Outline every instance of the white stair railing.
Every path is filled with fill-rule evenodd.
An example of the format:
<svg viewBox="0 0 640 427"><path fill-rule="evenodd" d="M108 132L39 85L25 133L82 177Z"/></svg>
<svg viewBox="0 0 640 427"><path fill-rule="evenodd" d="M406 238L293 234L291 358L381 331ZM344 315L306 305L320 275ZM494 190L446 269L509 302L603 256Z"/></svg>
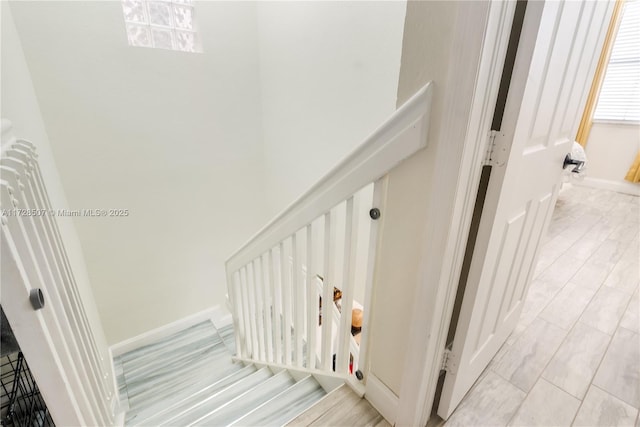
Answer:
<svg viewBox="0 0 640 427"><path fill-rule="evenodd" d="M3 142L0 161L1 237L3 250L2 259L3 280L20 281L14 284L25 291L24 299L4 301L6 314L15 314L14 318L20 320L29 291L33 292L34 318L42 317L46 325L45 342L41 344L49 353L43 350L41 355L32 352L27 357L53 357L60 372L44 372L34 369L41 365L38 360L30 362L38 383L45 376L61 375L71 391L77 407L70 411L78 411L83 422L89 425L114 425L115 399L109 365L109 358L100 349L86 313L55 217L40 170L34 145L28 141L12 138ZM54 393L64 393L61 383L58 388L40 387L47 400L56 401ZM18 336L25 328L19 323L13 326L20 345L28 346L26 335ZM3 140L11 125L3 120ZM61 408L51 407L52 415L65 413ZM53 421L64 423L65 417ZM31 332L36 337L41 331L35 331Z"/></svg>
<svg viewBox="0 0 640 427"><path fill-rule="evenodd" d="M348 379L350 354L352 354L351 318L356 280L364 281L364 317L357 366L366 368L368 330L375 260L378 242L378 222L370 219L367 227L360 227L359 193L367 186L374 185L370 215L375 220L384 209L384 189L388 172L402 161L426 147L432 88L432 83L428 83L390 117L376 132L311 188L261 230L226 261L228 295L235 326L238 359L295 368L312 373L337 375ZM334 322L333 287L342 290L342 306L338 322ZM319 309L317 290L313 283L318 274L322 276L322 314ZM358 257L358 249L364 242L368 245L366 257ZM365 273L361 279L356 277L356 269ZM333 356L337 367L333 372ZM366 371L357 373L360 379ZM323 320L318 327L320 314Z"/></svg>

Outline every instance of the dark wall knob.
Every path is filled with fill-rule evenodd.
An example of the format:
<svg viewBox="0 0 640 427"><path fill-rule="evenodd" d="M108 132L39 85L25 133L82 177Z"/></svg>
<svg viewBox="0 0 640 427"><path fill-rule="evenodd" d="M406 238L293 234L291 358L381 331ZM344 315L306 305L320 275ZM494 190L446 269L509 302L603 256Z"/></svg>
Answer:
<svg viewBox="0 0 640 427"><path fill-rule="evenodd" d="M363 374L360 370L356 370L355 375L357 379L361 381L363 378Z"/></svg>
<svg viewBox="0 0 640 427"><path fill-rule="evenodd" d="M580 173L582 170L584 166L585 162L581 160L576 160L572 158L570 154L567 154L564 160L563 165L563 169L565 169L569 166L573 165L576 166L572 168L571 172L576 173Z"/></svg>
<svg viewBox="0 0 640 427"><path fill-rule="evenodd" d="M30 290L29 299L34 310L38 310L43 308L45 304L44 296L42 291L38 288Z"/></svg>
<svg viewBox="0 0 640 427"><path fill-rule="evenodd" d="M372 208L369 212L371 219L376 220L380 218L381 214L380 210L377 208Z"/></svg>

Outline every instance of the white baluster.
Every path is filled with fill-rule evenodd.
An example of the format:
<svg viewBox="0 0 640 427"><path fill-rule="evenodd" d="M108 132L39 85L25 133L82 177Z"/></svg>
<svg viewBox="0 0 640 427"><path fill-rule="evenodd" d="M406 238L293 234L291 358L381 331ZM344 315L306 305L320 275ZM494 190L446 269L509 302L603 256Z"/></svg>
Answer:
<svg viewBox="0 0 640 427"><path fill-rule="evenodd" d="M302 285L301 274L301 269L299 263L300 256L298 252L297 237L296 232L292 236L292 285L294 302L293 306L294 324L295 358L295 365L299 367L303 367L303 346L304 324L304 301L303 297L304 293L304 289Z"/></svg>
<svg viewBox="0 0 640 427"><path fill-rule="evenodd" d="M355 282L355 267L357 254L358 232L358 212L357 199L353 196L346 201L346 212L344 244L343 275L341 313L339 331L339 339L336 366L336 371L340 373L348 373L351 335L351 313L353 305L353 301Z"/></svg>
<svg viewBox="0 0 640 427"><path fill-rule="evenodd" d="M371 299L372 299L376 252L378 241L379 220L372 220L370 227L369 247L368 251L365 287L365 300L363 303L363 318L358 366L364 375L367 376L367 364L369 333L368 327L370 323ZM386 175L374 183L372 206L381 210L384 216L383 204L386 192L388 180L388 175Z"/></svg>
<svg viewBox="0 0 640 427"><path fill-rule="evenodd" d="M332 332L333 318L332 314L333 294L333 288L331 275L333 266L333 253L331 245L331 212L327 212L324 216L324 272L323 289L321 317L322 321L321 361L322 369L328 371L332 371Z"/></svg>
<svg viewBox="0 0 640 427"><path fill-rule="evenodd" d="M254 313L251 302L252 300L251 293L252 291L249 286L247 276L247 269L245 265L240 271L240 274L242 286L243 300L245 317L246 333L247 335L245 339L248 349L249 357L255 357L257 352L257 337Z"/></svg>
<svg viewBox="0 0 640 427"><path fill-rule="evenodd" d="M274 275L276 268L274 264L273 248L268 253L269 271L271 284L273 291L272 293L274 302L273 307L274 305L274 336L275 358L275 363L279 364L284 363L282 357L282 285L282 274L281 270L277 277ZM280 257L282 257L282 246L280 251Z"/></svg>
<svg viewBox="0 0 640 427"><path fill-rule="evenodd" d="M230 296L233 309L234 330L236 350L236 355L239 357L248 357L245 340L246 334L242 308L242 298L240 278L238 272L233 273L228 275L227 281L230 285Z"/></svg>
<svg viewBox="0 0 640 427"><path fill-rule="evenodd" d="M313 252L313 230L310 223L306 228L307 243L306 258L307 275L306 280L306 287L307 297L306 301L307 315L307 367L310 369L315 369L316 361L316 334L318 323L318 299L315 281L316 279Z"/></svg>
<svg viewBox="0 0 640 427"><path fill-rule="evenodd" d="M291 364L292 351L291 334L292 319L291 306L291 271L286 255L284 242L280 242L280 248L281 256L280 260L281 266L283 313L283 327L282 329L284 344L283 364L287 365Z"/></svg>
<svg viewBox="0 0 640 427"><path fill-rule="evenodd" d="M264 350L265 346L264 341L264 326L262 312L261 285L257 282L258 278L255 264L253 261L247 265L248 282L252 291L252 300L253 308L252 310L255 321L257 334L257 345L256 347L257 351L253 357L259 360L264 360Z"/></svg>
<svg viewBox="0 0 640 427"><path fill-rule="evenodd" d="M264 254L258 258L259 267L261 274L261 278L262 286L264 318L265 322L266 360L269 362L273 362L273 334L272 325L273 301L271 295L271 289L269 275L268 271L270 267L268 263L263 262Z"/></svg>

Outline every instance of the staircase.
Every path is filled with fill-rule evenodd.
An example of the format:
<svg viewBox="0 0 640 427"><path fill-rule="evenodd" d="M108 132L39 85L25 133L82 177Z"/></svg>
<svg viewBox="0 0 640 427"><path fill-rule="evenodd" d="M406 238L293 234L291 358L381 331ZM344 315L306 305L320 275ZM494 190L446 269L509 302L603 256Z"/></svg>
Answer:
<svg viewBox="0 0 640 427"><path fill-rule="evenodd" d="M232 358L235 346L232 325L216 328L212 322L207 320L158 341L116 357L114 361L121 403L126 410L125 425L180 426L202 425L275 426L285 425L323 398L327 393L313 376L236 362Z"/></svg>
<svg viewBox="0 0 640 427"><path fill-rule="evenodd" d="M217 328L212 321L205 321L156 342L118 356L114 361L121 403L126 412L125 425L248 425L374 425L387 422L362 396L368 392L368 340L378 241L378 220L385 209L385 194L389 171L427 146L432 86L431 82L421 89L355 150L283 212L277 216L232 255L225 264L227 276L227 302L234 326ZM353 309L362 309L358 342L354 337ZM364 295L361 304L355 300L356 291Z"/></svg>
<svg viewBox="0 0 640 427"><path fill-rule="evenodd" d="M225 264L227 280L227 302L234 326L218 327L208 320L121 355L112 360L117 386L115 391L103 332L91 326L91 313L86 312L44 183L33 144L10 135L8 122L2 121L2 207L31 213L2 215L2 266L3 297L24 303L5 306L6 313L31 354L42 390L47 390L53 419L61 425L113 425L124 410L124 425L283 425L291 422L295 425L384 423L380 414L361 396L370 394L368 340L373 297L377 286L392 286L374 280L378 243L378 220L385 211L385 194L390 170L427 146L432 84L423 87L353 152L233 254ZM353 309L362 309L358 342L353 334ZM35 316L25 301L26 290L34 310L42 308L47 295L47 308ZM338 310L335 290L342 292ZM307 416L306 410L313 406L316 411ZM343 400L337 391L352 397ZM355 300L355 295L364 295L361 302Z"/></svg>

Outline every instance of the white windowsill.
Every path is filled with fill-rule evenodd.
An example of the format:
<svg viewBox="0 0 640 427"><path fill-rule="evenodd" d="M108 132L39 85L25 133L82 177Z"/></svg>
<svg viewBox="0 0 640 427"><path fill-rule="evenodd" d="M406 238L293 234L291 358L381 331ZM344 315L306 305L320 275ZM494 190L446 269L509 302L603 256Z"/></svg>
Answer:
<svg viewBox="0 0 640 427"><path fill-rule="evenodd" d="M609 120L597 119L593 119L591 124L598 124L619 125L625 125L636 126L640 125L640 121L622 120Z"/></svg>

